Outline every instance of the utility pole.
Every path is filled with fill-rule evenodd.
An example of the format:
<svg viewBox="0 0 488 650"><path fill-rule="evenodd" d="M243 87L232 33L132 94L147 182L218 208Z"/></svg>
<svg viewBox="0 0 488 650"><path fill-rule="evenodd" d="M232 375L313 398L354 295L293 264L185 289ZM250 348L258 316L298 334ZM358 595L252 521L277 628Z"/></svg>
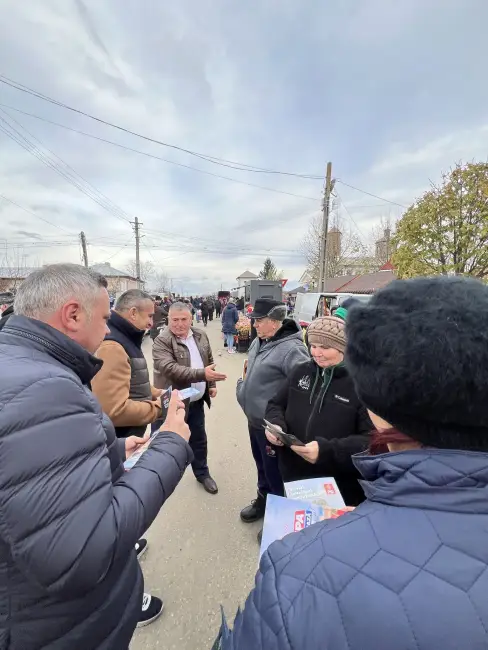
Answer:
<svg viewBox="0 0 488 650"><path fill-rule="evenodd" d="M85 234L83 231L80 234L81 245L82 249L82 253L83 263L85 267L88 267L88 261L87 244Z"/></svg>
<svg viewBox="0 0 488 650"><path fill-rule="evenodd" d="M325 292L325 282L327 278L327 240L330 206L330 198L335 182L332 178L332 163L328 162L327 164L325 186L323 205L323 218L322 233L320 249L319 271L318 290L320 292Z"/></svg>
<svg viewBox="0 0 488 650"><path fill-rule="evenodd" d="M137 216L133 223L134 227L136 247L136 267L137 283L139 289L141 284L140 274L141 276L140 261L140 230L141 222L140 224Z"/></svg>

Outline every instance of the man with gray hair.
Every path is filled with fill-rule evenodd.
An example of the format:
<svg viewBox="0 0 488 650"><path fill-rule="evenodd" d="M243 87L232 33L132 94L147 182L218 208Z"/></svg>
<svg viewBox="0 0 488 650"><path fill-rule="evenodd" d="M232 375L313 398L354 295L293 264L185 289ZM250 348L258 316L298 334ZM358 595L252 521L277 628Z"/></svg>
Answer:
<svg viewBox="0 0 488 650"><path fill-rule="evenodd" d="M147 426L161 417L160 390L153 388L150 382L148 367L142 349L142 344L146 330L151 329L155 310L154 302L149 294L139 289L133 289L125 292L117 299L107 324L110 331L97 351L96 356L104 362L101 369L92 382L92 390L100 402L104 411L111 419L115 427L117 437L126 437L132 435L143 436Z"/></svg>
<svg viewBox="0 0 488 650"><path fill-rule="evenodd" d="M187 412L187 421L191 432L190 443L194 456L192 468L197 481L201 483L206 491L211 494L215 494L219 491L215 480L211 477L207 461L207 438L205 423L204 402L210 408L211 402L217 395L216 381L226 380L226 375L216 371L209 339L204 331L191 327L192 317L190 305L180 302L172 304L169 310L168 326L156 338L153 346L154 380L155 386L162 389L169 387L180 389L193 388L194 393L190 400Z"/></svg>
<svg viewBox="0 0 488 650"><path fill-rule="evenodd" d="M123 462L139 448L144 439L133 437L117 440L113 425L90 390L90 384L103 362L93 356L105 336L110 312L106 278L80 265L62 264L45 266L28 276L16 293L14 312L0 333L0 512L0 638L2 647L36 650L67 647L71 650L127 650L134 630L140 621L143 602L143 580L135 552L136 541L147 530L178 483L192 457L183 405L175 394L160 433L130 471L124 472ZM155 613L147 610L147 619Z"/></svg>
<svg viewBox="0 0 488 650"><path fill-rule="evenodd" d="M287 386L287 377L294 366L309 359L309 355L303 342L301 329L293 319L286 318L286 307L283 303L270 299L257 299L251 317L254 321L257 335L250 347L246 375L237 382L237 399L247 418L252 452L257 467L258 483L257 498L240 512L242 522L249 523L264 518L267 494L283 495L283 485L275 450L265 437L264 418L268 402Z"/></svg>

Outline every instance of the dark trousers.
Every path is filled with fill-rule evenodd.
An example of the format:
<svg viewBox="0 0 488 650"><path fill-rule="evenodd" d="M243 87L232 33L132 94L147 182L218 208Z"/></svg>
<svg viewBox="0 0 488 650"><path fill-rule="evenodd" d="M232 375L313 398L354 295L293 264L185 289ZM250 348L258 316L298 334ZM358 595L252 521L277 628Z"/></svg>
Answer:
<svg viewBox="0 0 488 650"><path fill-rule="evenodd" d="M214 313L215 312L211 311L209 313L209 321L211 322L213 321L213 317Z"/></svg>
<svg viewBox="0 0 488 650"><path fill-rule="evenodd" d="M202 320L205 326L207 326L208 320L208 313L204 314L202 314Z"/></svg>
<svg viewBox="0 0 488 650"><path fill-rule="evenodd" d="M191 432L189 443L194 455L194 459L192 463L192 469L196 478L199 479L210 476L207 461L207 437L205 427L204 398L195 402L191 402L189 406L186 419ZM162 424L162 420L158 420L151 425L151 432L158 430Z"/></svg>
<svg viewBox="0 0 488 650"><path fill-rule="evenodd" d="M258 475L258 491L265 494L269 493L280 496L284 496L284 488L278 464L275 448L267 441L263 427L255 427L249 424L249 430L252 453L256 464Z"/></svg>

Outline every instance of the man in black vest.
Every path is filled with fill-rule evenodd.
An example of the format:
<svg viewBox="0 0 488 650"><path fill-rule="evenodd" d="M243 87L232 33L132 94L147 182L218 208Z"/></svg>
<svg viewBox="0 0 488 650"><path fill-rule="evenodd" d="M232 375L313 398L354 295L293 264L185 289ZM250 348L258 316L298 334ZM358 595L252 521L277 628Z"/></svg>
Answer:
<svg viewBox="0 0 488 650"><path fill-rule="evenodd" d="M145 332L152 327L154 312L154 303L150 295L138 288L124 292L117 300L108 322L110 331L97 352L97 357L103 360L104 365L92 382L92 388L104 411L111 419L116 429L117 438L125 438L132 435L143 436L148 425L161 417L160 396L162 392L151 385L147 364L141 348Z"/></svg>
<svg viewBox="0 0 488 650"><path fill-rule="evenodd" d="M91 384L93 392L99 401L103 410L112 419L118 439L133 436L143 437L148 424L160 418L162 413L160 403L161 390L154 389L151 385L146 361L141 347L146 329L152 328L154 313L154 303L150 295L140 289L133 289L122 294L116 302L107 323L110 330L95 355L104 362ZM139 626L146 625L159 616L163 608L162 600L145 593ZM139 558L147 549L147 541L141 538L136 545L136 551Z"/></svg>

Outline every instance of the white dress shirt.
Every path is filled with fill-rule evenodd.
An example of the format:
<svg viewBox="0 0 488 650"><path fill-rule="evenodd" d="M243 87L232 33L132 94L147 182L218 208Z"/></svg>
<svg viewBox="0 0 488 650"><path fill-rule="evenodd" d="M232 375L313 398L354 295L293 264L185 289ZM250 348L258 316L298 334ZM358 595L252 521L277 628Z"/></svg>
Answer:
<svg viewBox="0 0 488 650"><path fill-rule="evenodd" d="M189 350L191 363L191 368L196 369L204 369L204 364L194 336L191 328L187 337L178 339L187 346ZM206 390L206 381L193 383L190 385L199 392L191 398L189 402L195 402L203 398Z"/></svg>

